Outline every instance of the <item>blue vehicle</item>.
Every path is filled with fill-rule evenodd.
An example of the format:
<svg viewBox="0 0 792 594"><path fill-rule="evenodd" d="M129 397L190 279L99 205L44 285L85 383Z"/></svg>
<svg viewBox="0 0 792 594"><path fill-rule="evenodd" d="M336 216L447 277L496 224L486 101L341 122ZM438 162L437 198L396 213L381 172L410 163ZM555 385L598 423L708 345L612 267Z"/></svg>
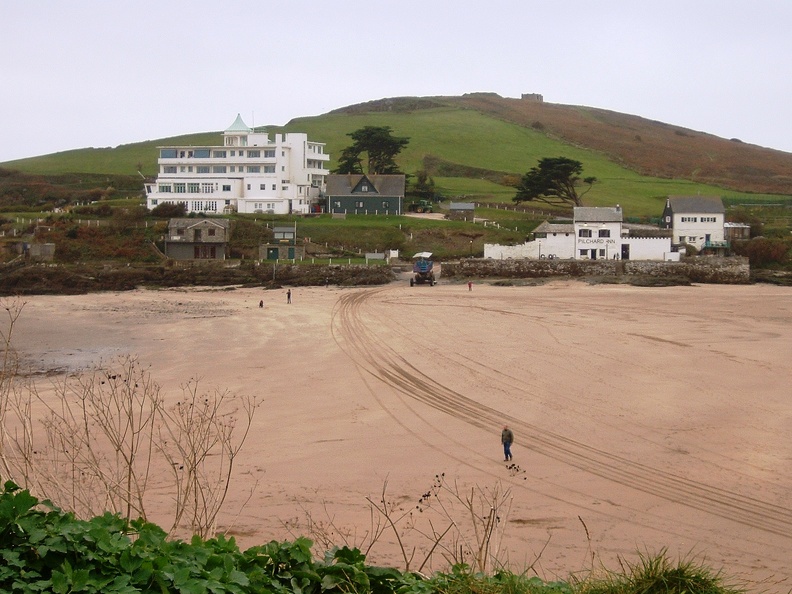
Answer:
<svg viewBox="0 0 792 594"><path fill-rule="evenodd" d="M413 266L413 274L410 279L410 286L427 283L431 286L436 284L433 268L432 252L419 252L413 256L414 261Z"/></svg>

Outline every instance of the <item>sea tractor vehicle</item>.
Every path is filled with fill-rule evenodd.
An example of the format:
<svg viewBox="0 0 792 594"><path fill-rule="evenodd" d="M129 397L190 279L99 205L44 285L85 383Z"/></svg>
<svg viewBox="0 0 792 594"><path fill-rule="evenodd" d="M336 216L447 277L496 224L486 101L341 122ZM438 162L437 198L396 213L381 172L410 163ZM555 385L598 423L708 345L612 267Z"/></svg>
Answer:
<svg viewBox="0 0 792 594"><path fill-rule="evenodd" d="M433 267L432 252L419 252L413 256L413 273L410 279L410 286L427 283L431 286L435 285L436 283Z"/></svg>

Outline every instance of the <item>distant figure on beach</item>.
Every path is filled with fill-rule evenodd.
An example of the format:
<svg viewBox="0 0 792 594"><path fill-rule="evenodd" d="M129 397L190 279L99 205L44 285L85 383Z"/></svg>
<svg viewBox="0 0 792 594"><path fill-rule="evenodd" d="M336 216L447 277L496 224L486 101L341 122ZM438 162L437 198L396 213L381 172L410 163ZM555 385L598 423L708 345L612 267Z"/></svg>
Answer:
<svg viewBox="0 0 792 594"><path fill-rule="evenodd" d="M288 289L286 294L287 296L287 304L291 304L291 291L292 290Z"/></svg>
<svg viewBox="0 0 792 594"><path fill-rule="evenodd" d="M469 281L468 283L468 287L469 291L472 291L472 281Z"/></svg>
<svg viewBox="0 0 792 594"><path fill-rule="evenodd" d="M502 442L504 451L504 461L510 461L512 458L511 450L510 449L512 444L514 440L514 435L512 431L507 427L509 426L504 425L501 435Z"/></svg>
<svg viewBox="0 0 792 594"><path fill-rule="evenodd" d="M259 307L262 308L264 307L264 303L262 299L259 304Z"/></svg>

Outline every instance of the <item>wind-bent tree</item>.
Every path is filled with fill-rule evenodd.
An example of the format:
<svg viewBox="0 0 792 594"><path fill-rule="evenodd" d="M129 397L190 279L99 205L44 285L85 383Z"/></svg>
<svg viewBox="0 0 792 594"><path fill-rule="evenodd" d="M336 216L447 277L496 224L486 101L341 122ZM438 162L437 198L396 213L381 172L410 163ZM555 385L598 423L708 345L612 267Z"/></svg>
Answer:
<svg viewBox="0 0 792 594"><path fill-rule="evenodd" d="M391 127L366 126L348 134L353 139L353 144L343 150L339 159L338 166L332 172L338 174L363 173L363 153L366 157L366 174L394 174L401 173L394 159L409 142L409 138L403 137L393 137Z"/></svg>
<svg viewBox="0 0 792 594"><path fill-rule="evenodd" d="M564 205L581 206L583 197L598 179L594 177L585 177L582 182L589 185L580 195L577 190L581 180L580 175L583 169L581 162L563 157L541 159L538 166L534 167L523 176L520 183L517 187L517 193L513 199L516 203L534 201L543 202L550 205Z"/></svg>

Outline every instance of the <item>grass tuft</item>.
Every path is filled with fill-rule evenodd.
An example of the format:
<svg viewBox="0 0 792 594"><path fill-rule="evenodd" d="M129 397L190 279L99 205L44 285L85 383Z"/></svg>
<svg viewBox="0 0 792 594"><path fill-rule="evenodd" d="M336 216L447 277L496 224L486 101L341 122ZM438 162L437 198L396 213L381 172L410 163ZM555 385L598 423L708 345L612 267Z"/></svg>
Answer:
<svg viewBox="0 0 792 594"><path fill-rule="evenodd" d="M639 554L639 560L634 563L622 562L621 572L606 571L604 575L591 576L575 584L575 594L739 594L745 591L726 583L720 573L714 571L693 559L681 559L675 563L670 560L665 549L656 555Z"/></svg>

